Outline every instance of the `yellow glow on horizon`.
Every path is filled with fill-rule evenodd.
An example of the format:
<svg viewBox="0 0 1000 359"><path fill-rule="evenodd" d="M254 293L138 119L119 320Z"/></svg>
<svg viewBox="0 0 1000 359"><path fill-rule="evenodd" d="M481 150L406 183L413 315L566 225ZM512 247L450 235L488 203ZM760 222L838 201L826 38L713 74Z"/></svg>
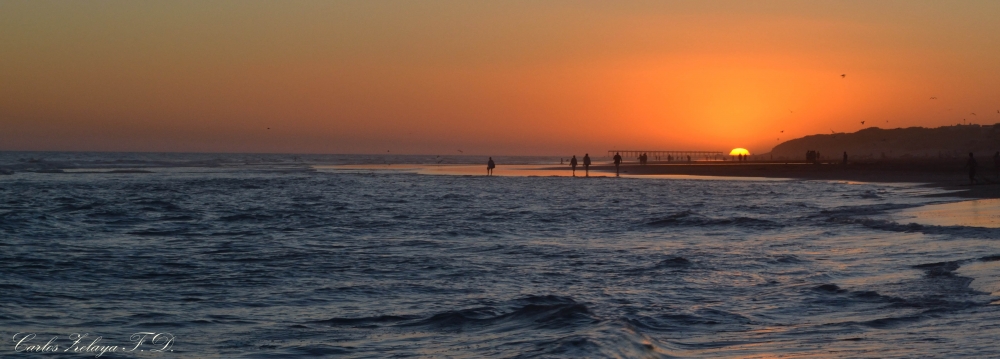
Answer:
<svg viewBox="0 0 1000 359"><path fill-rule="evenodd" d="M750 154L749 151L743 148L736 148L732 150L729 155L731 156L744 155L748 155Z"/></svg>

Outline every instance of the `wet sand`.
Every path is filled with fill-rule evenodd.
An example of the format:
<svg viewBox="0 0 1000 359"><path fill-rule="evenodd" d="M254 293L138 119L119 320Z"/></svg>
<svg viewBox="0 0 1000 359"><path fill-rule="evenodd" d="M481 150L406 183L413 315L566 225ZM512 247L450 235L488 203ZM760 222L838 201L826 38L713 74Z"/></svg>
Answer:
<svg viewBox="0 0 1000 359"><path fill-rule="evenodd" d="M925 196L968 198L972 200L921 207L899 211L894 214L898 222L937 226L956 226L1000 228L1000 183L994 179L980 176L981 180L987 184L969 185L967 171L950 163L863 163L844 165L838 164L774 163L694 163L690 164L626 164L621 167L621 177L714 180L791 180L795 179L886 183L908 183L948 190L943 193L938 191ZM315 166L315 170L350 171L397 171L429 175L485 176L484 165L442 165L410 164L384 165L351 165ZM541 177L572 177L572 170L567 166L535 165L500 165L494 172L494 176ZM614 165L602 164L591 166L590 178L614 178ZM575 173L582 179L585 173L580 165Z"/></svg>
<svg viewBox="0 0 1000 359"><path fill-rule="evenodd" d="M901 223L915 223L924 225L977 227L986 228L1000 228L1000 199L979 199L950 203L929 205L897 211L894 215L894 221Z"/></svg>
<svg viewBox="0 0 1000 359"><path fill-rule="evenodd" d="M486 165L431 164L365 164L363 165L321 165L312 167L319 171L358 171L362 172L375 171L394 171L427 175L479 176L486 176ZM568 168L553 167L549 165L506 165L500 164L494 171L494 176L503 177L565 177L572 176L572 171ZM591 171L590 177L614 177L614 173ZM579 177L584 176L584 171L580 169L576 172Z"/></svg>
<svg viewBox="0 0 1000 359"><path fill-rule="evenodd" d="M645 165L630 163L621 166L621 174L631 176L658 175L680 175L734 177L755 177L818 180L834 180L888 183L916 183L955 191L946 196L973 198L1000 198L1000 184L992 167L979 170L979 176L984 183L979 185L969 185L968 175L961 162L956 165L954 161L946 162L888 162L876 163L824 164L771 162L723 163L716 162L683 164L667 164L657 163ZM602 164L590 167L592 171L614 173L614 165ZM545 170L555 170L559 167L550 167Z"/></svg>
<svg viewBox="0 0 1000 359"><path fill-rule="evenodd" d="M949 193L934 196L973 198L1000 198L1000 182L992 168L979 171L982 184L970 186L967 171L953 161L931 162L898 162L834 164L763 162L736 163L730 162L656 163L645 165L628 163L621 166L621 177L642 178L759 180L765 179L778 180L786 179L827 180L885 183L912 183L949 190ZM399 164L395 165L352 165L314 166L318 170L355 171L388 170L431 175L457 175L482 176L486 174L485 165L456 165ZM572 172L569 166L501 164L494 171L494 176L571 176ZM601 163L591 166L590 177L614 177L614 165ZM583 177L585 173L579 165L576 172L577 177Z"/></svg>

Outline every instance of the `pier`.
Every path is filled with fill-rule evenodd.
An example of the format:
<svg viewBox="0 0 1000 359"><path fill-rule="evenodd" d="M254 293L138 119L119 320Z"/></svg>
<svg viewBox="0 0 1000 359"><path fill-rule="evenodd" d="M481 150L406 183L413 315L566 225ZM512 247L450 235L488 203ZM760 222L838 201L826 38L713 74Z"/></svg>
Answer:
<svg viewBox="0 0 1000 359"><path fill-rule="evenodd" d="M667 161L668 156L673 158L673 161L687 161L687 156L690 156L692 161L700 160L719 161L725 160L727 155L723 152L715 151L674 151L618 150L609 150L607 156L613 157L615 153L619 153L624 160L637 159L642 154L647 154L652 161Z"/></svg>

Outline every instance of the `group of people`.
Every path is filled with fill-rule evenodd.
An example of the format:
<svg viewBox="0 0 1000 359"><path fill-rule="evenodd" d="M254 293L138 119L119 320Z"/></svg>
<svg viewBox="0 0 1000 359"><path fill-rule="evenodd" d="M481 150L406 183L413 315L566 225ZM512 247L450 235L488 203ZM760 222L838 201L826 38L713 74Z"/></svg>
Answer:
<svg viewBox="0 0 1000 359"><path fill-rule="evenodd" d="M591 164L591 160L588 153L583 158L583 164L587 177L589 177L589 167ZM575 172L578 162L575 154L570 161L570 165L572 168L572 174L575 178Z"/></svg>
<svg viewBox="0 0 1000 359"><path fill-rule="evenodd" d="M587 177L589 177L589 168L592 162L588 154L584 155L582 163ZM489 157L487 165L487 176L493 176L493 169L497 166L492 158L493 157ZM578 165L578 161L575 155L570 159L570 165L572 168L572 174L575 178L575 172ZM616 171L621 162L621 156L616 153L615 159Z"/></svg>
<svg viewBox="0 0 1000 359"><path fill-rule="evenodd" d="M973 153L970 152L966 165L968 171L971 184L978 184L977 173L978 164L974 157ZM997 177L1000 181L1000 150L994 154L993 159ZM622 156L617 152L613 158L616 171L616 176L620 176L620 166L623 160ZM589 178L589 168L592 163L588 153L584 155L582 163L585 171L585 175ZM487 165L487 176L492 176L496 164L490 156ZM570 160L570 165L572 169L572 176L576 176L575 172L579 162L574 154ZM807 151L807 160L815 160L819 158L819 151ZM647 155L644 153L638 157L640 164L645 165L648 159ZM843 154L843 164L847 165L848 157L846 150ZM738 155L738 161L746 161L747 155ZM689 162L691 157L688 157Z"/></svg>
<svg viewBox="0 0 1000 359"><path fill-rule="evenodd" d="M638 158L640 165L646 165L648 162L648 156L646 153L642 153L644 154L639 155Z"/></svg>

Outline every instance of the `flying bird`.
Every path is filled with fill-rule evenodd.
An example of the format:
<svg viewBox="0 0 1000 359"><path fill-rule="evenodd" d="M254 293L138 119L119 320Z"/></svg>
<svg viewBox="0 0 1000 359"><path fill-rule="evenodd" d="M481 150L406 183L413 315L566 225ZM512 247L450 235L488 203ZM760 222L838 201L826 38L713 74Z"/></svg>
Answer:
<svg viewBox="0 0 1000 359"><path fill-rule="evenodd" d="M463 151L459 149L460 150L456 150L459 151L457 152L464 153Z"/></svg>
<svg viewBox="0 0 1000 359"><path fill-rule="evenodd" d="M861 121L861 124L864 125L865 121Z"/></svg>
<svg viewBox="0 0 1000 359"><path fill-rule="evenodd" d="M841 78L846 78L846 74L843 74L839 76L843 77Z"/></svg>
<svg viewBox="0 0 1000 359"><path fill-rule="evenodd" d="M936 97L930 97L931 100L935 100L938 98Z"/></svg>
<svg viewBox="0 0 1000 359"><path fill-rule="evenodd" d="M782 133L785 131L781 130L780 132ZM997 112L1000 113L1000 111Z"/></svg>
<svg viewBox="0 0 1000 359"><path fill-rule="evenodd" d="M972 115L977 115L974 113L969 113Z"/></svg>

